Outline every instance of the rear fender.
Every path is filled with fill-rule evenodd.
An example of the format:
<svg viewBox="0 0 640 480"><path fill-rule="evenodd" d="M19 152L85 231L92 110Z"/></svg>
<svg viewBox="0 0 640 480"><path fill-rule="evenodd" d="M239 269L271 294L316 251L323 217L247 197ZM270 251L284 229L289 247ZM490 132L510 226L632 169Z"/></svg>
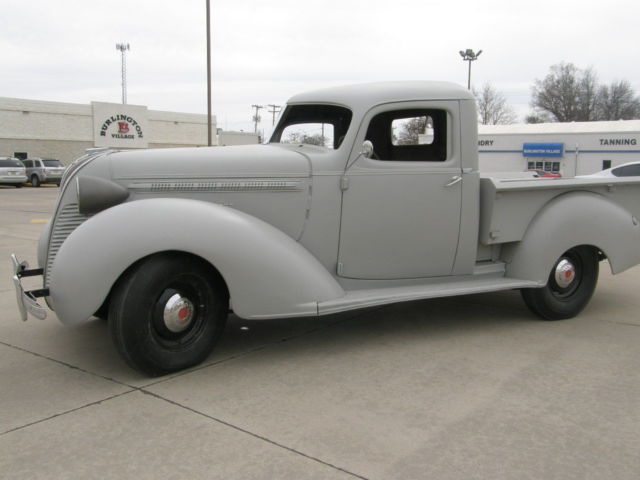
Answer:
<svg viewBox="0 0 640 480"><path fill-rule="evenodd" d="M207 261L219 271L227 284L235 313L242 318L260 318L317 315L317 302L344 296L344 291L314 256L286 234L261 220L242 212L216 204L194 200L161 198L134 201L115 206L92 217L73 231L60 248L52 267L50 278L50 301L60 320L67 324L76 324L88 319L104 302L114 284L127 268L144 257L163 251L181 251L196 255Z"/></svg>
<svg viewBox="0 0 640 480"><path fill-rule="evenodd" d="M506 277L537 281L541 286L546 284L549 273L555 262L562 254L571 248L581 245L594 246L604 253L608 260L613 274L618 273L640 263L640 227L637 219L628 211L607 197L589 192L573 192L556 198L550 202L534 217L521 241L504 248L503 258L506 262Z"/></svg>

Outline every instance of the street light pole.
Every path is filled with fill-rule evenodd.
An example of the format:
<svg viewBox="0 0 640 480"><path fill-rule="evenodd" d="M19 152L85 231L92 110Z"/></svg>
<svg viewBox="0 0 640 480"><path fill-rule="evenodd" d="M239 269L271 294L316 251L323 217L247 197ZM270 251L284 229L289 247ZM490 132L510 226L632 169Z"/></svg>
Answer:
<svg viewBox="0 0 640 480"><path fill-rule="evenodd" d="M211 82L211 54L210 31L210 0L206 0L206 38L207 44L206 48L207 56L207 112L208 146L212 146L212 105Z"/></svg>
<svg viewBox="0 0 640 480"><path fill-rule="evenodd" d="M480 50L475 54L472 49L468 49L465 51L459 51L459 53L463 59L463 61L468 61L468 88L470 91L471 68L471 62L477 60L483 50Z"/></svg>
<svg viewBox="0 0 640 480"><path fill-rule="evenodd" d="M127 104L126 85L126 65L125 52L129 50L131 45L123 43L116 44L116 49L121 52L122 61L121 65L122 65L121 69L122 75L122 104Z"/></svg>

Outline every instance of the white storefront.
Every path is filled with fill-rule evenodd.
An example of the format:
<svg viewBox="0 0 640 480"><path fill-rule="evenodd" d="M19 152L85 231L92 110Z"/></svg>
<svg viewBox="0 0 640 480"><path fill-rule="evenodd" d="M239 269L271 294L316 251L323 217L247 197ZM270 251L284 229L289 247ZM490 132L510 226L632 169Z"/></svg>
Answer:
<svg viewBox="0 0 640 480"><path fill-rule="evenodd" d="M94 102L88 105L7 98L0 97L0 156L57 158L67 164L82 155L88 147L106 147L125 149L206 146L208 142L207 127L207 115L197 114L148 110L146 106L128 105L114 103ZM217 145L216 120L213 116L212 135L213 143ZM243 138L241 143L257 143L257 136L251 139ZM231 144L234 138L227 139L226 144Z"/></svg>
<svg viewBox="0 0 640 480"><path fill-rule="evenodd" d="M478 145L481 172L502 172L523 171L529 169L541 169L554 172L559 172L564 176L585 175L632 161L640 161L640 120L625 121L498 125L494 126L480 125Z"/></svg>

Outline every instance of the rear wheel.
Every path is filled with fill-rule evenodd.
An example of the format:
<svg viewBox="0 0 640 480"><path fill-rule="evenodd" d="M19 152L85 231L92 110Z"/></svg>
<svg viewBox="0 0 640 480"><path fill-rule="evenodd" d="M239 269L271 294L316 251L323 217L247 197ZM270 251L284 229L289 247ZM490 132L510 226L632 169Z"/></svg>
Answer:
<svg viewBox="0 0 640 480"><path fill-rule="evenodd" d="M599 270L599 261L598 252L595 248L587 246L579 246L571 249L564 253L555 263L550 273L546 286L542 288L522 289L521 294L526 304L531 311L542 318L548 320L557 320L571 318L575 316L586 307L596 287Z"/></svg>
<svg viewBox="0 0 640 480"><path fill-rule="evenodd" d="M177 253L165 253L151 256L143 260L130 269L115 287L109 306L109 327L112 338L120 354L130 366L148 375L160 375L183 369L200 363L208 356L223 331L228 311L228 295L226 287L219 274L210 266L196 257Z"/></svg>
<svg viewBox="0 0 640 480"><path fill-rule="evenodd" d="M31 181L32 187L40 187L41 184L38 176L37 175L33 175L31 178Z"/></svg>

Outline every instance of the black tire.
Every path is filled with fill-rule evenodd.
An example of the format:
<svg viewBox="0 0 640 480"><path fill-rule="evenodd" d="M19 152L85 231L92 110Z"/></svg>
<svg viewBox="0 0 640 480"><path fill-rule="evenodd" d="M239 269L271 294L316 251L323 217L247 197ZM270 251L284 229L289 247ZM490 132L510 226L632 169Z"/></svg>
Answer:
<svg viewBox="0 0 640 480"><path fill-rule="evenodd" d="M18 188L22 188L23 185L21 184L15 184L15 187Z"/></svg>
<svg viewBox="0 0 640 480"><path fill-rule="evenodd" d="M579 246L571 249L564 253L554 264L545 287L541 288L522 289L521 294L527 306L533 313L546 320L558 320L572 318L582 311L590 300L597 284L599 269L599 257L597 249L587 246ZM564 280L560 277L565 276Z"/></svg>
<svg viewBox="0 0 640 480"><path fill-rule="evenodd" d="M31 181L32 187L40 187L41 185L41 183L38 176L37 175L33 175L31 178Z"/></svg>
<svg viewBox="0 0 640 480"><path fill-rule="evenodd" d="M151 376L163 375L199 364L208 356L221 335L225 325L228 312L228 295L226 287L217 271L197 257L179 253L169 252L148 257L131 267L115 287L109 305L109 328L114 343L124 360L133 368ZM167 309L173 303L174 309Z"/></svg>

